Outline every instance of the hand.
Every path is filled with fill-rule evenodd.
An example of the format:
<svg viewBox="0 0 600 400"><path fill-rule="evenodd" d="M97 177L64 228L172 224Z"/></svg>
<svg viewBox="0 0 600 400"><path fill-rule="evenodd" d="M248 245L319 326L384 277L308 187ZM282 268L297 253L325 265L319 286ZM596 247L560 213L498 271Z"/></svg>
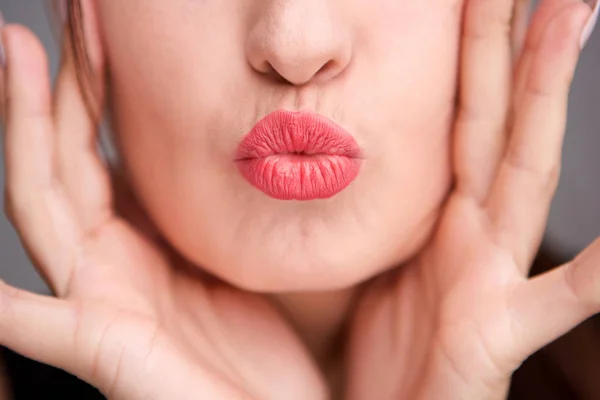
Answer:
<svg viewBox="0 0 600 400"><path fill-rule="evenodd" d="M324 385L300 343L266 300L205 279L185 266L115 211L113 204L119 202L106 169L96 151L97 124L89 116L76 78L74 57L67 37L64 49L64 58L55 93L51 96L47 60L41 44L26 28L11 25L3 29L8 65L0 80L7 91L5 149L8 213L32 259L58 298L45 297L0 284L0 343L30 358L64 369L97 387L109 398L133 400L138 399L319 399L325 397ZM92 51L93 75L97 81L91 88L102 88L103 63Z"/></svg>
<svg viewBox="0 0 600 400"><path fill-rule="evenodd" d="M505 0L467 0L462 46L458 112L455 127L454 167L456 181L432 239L414 260L375 282L365 294L353 324L349 360L349 399L474 400L506 398L512 372L531 354L600 310L600 242L594 243L574 260L539 277L528 279L528 270L542 238L551 201L557 185L569 90L580 51L580 35L591 13L589 6L578 0L543 0L533 18L522 52L513 67L510 27L512 3Z"/></svg>

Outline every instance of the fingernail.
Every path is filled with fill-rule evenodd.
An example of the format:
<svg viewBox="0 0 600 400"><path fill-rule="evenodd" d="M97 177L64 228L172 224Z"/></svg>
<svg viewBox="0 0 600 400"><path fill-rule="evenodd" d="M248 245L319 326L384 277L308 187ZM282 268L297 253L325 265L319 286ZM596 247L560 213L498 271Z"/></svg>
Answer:
<svg viewBox="0 0 600 400"><path fill-rule="evenodd" d="M580 47L583 49L589 40L591 35L594 30L598 17L598 13L600 8L600 0L588 0L587 3L591 6L593 11L584 28L581 36L580 43Z"/></svg>
<svg viewBox="0 0 600 400"><path fill-rule="evenodd" d="M7 68L6 67L6 54L4 45L3 32L3 28L5 24L5 21L3 16L1 12L0 13L0 67L3 69Z"/></svg>

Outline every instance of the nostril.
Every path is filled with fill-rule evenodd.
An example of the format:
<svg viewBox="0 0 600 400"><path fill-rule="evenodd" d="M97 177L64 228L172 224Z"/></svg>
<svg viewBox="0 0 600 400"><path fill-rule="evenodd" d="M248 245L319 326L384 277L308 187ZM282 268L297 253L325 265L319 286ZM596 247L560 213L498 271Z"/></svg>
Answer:
<svg viewBox="0 0 600 400"><path fill-rule="evenodd" d="M273 81L277 83L294 84L288 80L270 63L271 62L266 61L261 65L261 69L257 69L260 74L266 78Z"/></svg>
<svg viewBox="0 0 600 400"><path fill-rule="evenodd" d="M336 68L337 64L334 60L330 60L321 66L321 68L316 71L316 73L304 81L300 82L296 82L286 78L283 74L278 71L271 63L267 61L264 65L261 71L264 76L276 82L280 83L284 83L294 85L303 85L313 81L318 80L326 79L330 75L334 75Z"/></svg>
<svg viewBox="0 0 600 400"><path fill-rule="evenodd" d="M334 60L330 60L326 63L325 63L317 73L317 75L320 75L325 73L328 71L335 69L336 64Z"/></svg>
<svg viewBox="0 0 600 400"><path fill-rule="evenodd" d="M330 75L334 75L336 73L336 69L338 64L333 60L330 60L322 66L317 72L313 78L315 79L326 78Z"/></svg>

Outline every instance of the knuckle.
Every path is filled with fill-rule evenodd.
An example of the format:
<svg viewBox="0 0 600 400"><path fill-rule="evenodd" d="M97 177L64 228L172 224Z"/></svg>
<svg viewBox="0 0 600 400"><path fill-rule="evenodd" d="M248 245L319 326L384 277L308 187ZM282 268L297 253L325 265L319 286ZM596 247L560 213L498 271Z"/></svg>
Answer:
<svg viewBox="0 0 600 400"><path fill-rule="evenodd" d="M550 167L545 174L545 178L543 181L544 185L549 192L554 193L557 189L560 177L561 171L561 166L559 161Z"/></svg>
<svg viewBox="0 0 600 400"><path fill-rule="evenodd" d="M531 157L521 151L514 150L507 152L504 161L505 165L515 172L526 178L526 181L540 189L543 193L548 194L554 193L558 185L561 169L561 165L560 160L544 165L537 164L531 161Z"/></svg>
<svg viewBox="0 0 600 400"><path fill-rule="evenodd" d="M13 188L8 187L5 193L4 212L8 220L18 229L18 226L28 219L28 215L30 214L30 208L31 208L23 195Z"/></svg>
<svg viewBox="0 0 600 400"><path fill-rule="evenodd" d="M565 267L565 271L564 276L565 284L569 294L575 301L577 303L589 306L590 300L585 287L581 285L580 281L578 278L578 272L580 269L580 263L577 258L569 262Z"/></svg>
<svg viewBox="0 0 600 400"><path fill-rule="evenodd" d="M550 99L556 95L556 90L552 86L554 85L548 85L548 82L546 80L542 81L539 79L529 79L525 87L525 92L530 96L538 101L542 101L546 99ZM533 75L537 77L538 75L534 73Z"/></svg>
<svg viewBox="0 0 600 400"><path fill-rule="evenodd" d="M15 210L15 206L16 200L15 202L14 192L7 187L4 193L4 200L3 211L7 219L13 226L16 225Z"/></svg>
<svg viewBox="0 0 600 400"><path fill-rule="evenodd" d="M3 281L0 281L0 326L2 325L2 321L6 320L5 316L10 313L13 305L13 301L16 295L16 289L7 284Z"/></svg>
<svg viewBox="0 0 600 400"><path fill-rule="evenodd" d="M12 217L12 213L11 200L9 195L8 197L8 193L6 190L4 193L4 199L3 210L4 214L9 222L14 225L14 221Z"/></svg>

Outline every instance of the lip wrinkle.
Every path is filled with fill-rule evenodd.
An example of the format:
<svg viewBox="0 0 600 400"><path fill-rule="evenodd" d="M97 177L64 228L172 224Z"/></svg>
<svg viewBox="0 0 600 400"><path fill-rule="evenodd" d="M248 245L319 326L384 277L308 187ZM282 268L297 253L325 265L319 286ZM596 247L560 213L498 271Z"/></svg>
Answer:
<svg viewBox="0 0 600 400"><path fill-rule="evenodd" d="M328 198L335 195L350 185L358 175L361 165L359 157L360 149L351 135L342 128L320 115L303 112L278 110L268 115L256 124L239 145L236 160L240 173L249 183L271 197L284 200L307 200Z"/></svg>

